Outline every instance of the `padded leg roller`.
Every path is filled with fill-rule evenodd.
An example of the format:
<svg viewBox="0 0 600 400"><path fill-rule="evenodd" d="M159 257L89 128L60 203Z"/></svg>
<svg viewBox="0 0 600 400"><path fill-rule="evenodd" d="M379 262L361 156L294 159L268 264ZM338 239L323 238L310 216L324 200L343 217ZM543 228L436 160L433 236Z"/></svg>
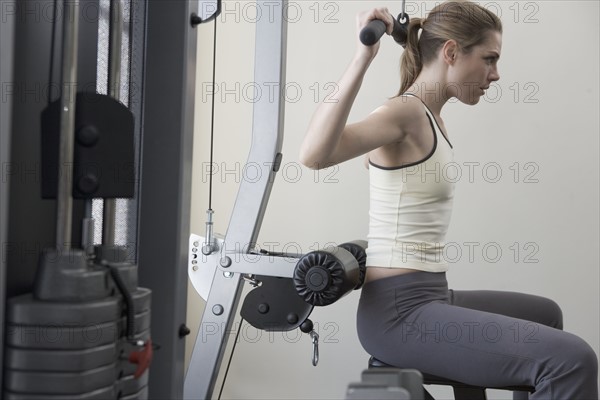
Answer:
<svg viewBox="0 0 600 400"><path fill-rule="evenodd" d="M299 259L294 272L294 284L299 295L308 303L317 306L325 306L335 302L359 285L360 277L360 268L357 260L349 251L341 247L333 247L327 249L311 252Z"/></svg>
<svg viewBox="0 0 600 400"><path fill-rule="evenodd" d="M355 240L355 241L344 243L338 246L344 249L349 251L355 258L359 265L359 280L358 285L354 289L356 290L361 288L365 280L366 274L366 250L368 246L368 242L364 240Z"/></svg>

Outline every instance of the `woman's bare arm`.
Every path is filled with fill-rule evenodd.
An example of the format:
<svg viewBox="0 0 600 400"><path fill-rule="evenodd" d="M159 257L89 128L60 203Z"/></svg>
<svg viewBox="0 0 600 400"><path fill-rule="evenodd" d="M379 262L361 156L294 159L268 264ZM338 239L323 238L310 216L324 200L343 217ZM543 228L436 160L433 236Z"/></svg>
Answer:
<svg viewBox="0 0 600 400"><path fill-rule="evenodd" d="M372 118L368 118L360 123L347 125L347 121L350 111L361 86L365 73L378 51L379 43L369 47L357 41L357 51L350 64L338 82L337 91L334 101L321 103L315 112L309 126L300 150L300 161L306 166L316 169L327 167L333 164L341 162L372 150L380 142L373 139L372 128L379 130L378 126L369 126L374 122ZM380 19L387 23L388 33L391 33L393 21L389 12L384 7L357 15L357 30L362 29L371 19ZM384 131L390 131L392 127L382 127ZM379 121L380 126L387 121ZM377 115L377 110L372 116Z"/></svg>

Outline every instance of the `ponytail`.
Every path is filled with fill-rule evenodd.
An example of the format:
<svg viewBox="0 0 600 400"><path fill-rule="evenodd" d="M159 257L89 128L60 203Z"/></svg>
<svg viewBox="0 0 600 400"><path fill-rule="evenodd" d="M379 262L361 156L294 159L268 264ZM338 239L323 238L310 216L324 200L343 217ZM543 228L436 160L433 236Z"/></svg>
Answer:
<svg viewBox="0 0 600 400"><path fill-rule="evenodd" d="M407 39L405 49L401 58L400 68L402 72L401 77L401 86L398 95L399 96L408 90L415 81L421 71L423 66L419 46L419 31L422 26L423 18L414 18L410 20L407 30Z"/></svg>

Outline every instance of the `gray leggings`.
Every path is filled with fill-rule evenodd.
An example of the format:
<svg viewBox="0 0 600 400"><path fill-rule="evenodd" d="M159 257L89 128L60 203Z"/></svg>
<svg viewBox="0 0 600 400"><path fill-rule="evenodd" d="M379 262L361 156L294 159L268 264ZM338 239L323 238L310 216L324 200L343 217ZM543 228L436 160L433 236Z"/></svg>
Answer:
<svg viewBox="0 0 600 400"><path fill-rule="evenodd" d="M592 348L578 336L562 331L562 312L556 303L543 297L510 292L488 291L449 291L445 273L417 272L367 282L362 289L357 316L358 335L362 345L369 354L388 364L403 368L415 368L423 372L470 384L488 387L519 385L535 387L535 393L529 395L529 399L584 400L598 400L598 359ZM515 394L515 398L527 398L526 393Z"/></svg>

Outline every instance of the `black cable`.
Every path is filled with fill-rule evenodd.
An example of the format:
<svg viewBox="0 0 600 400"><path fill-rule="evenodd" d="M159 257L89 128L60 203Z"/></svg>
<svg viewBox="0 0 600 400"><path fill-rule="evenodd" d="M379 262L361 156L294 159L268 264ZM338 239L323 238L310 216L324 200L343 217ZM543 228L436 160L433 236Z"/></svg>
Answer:
<svg viewBox="0 0 600 400"><path fill-rule="evenodd" d="M213 60L212 83L212 97L211 114L211 118L210 151L209 182L209 204L208 206L209 210L212 210L212 197L213 175L213 163L214 141L214 128L215 102L216 66L217 44L217 18L215 18L214 23L213 51Z"/></svg>
<svg viewBox="0 0 600 400"><path fill-rule="evenodd" d="M130 292L123 281L123 280L117 267L105 264L109 270L111 276L117 288L123 297L125 303L126 311L126 334L127 340L132 341L135 339L135 308L133 298Z"/></svg>
<svg viewBox="0 0 600 400"><path fill-rule="evenodd" d="M229 370L231 364L235 349L241 330L244 319L242 317L240 320L239 327L237 331L235 339L228 362L225 372L225 374L219 393L218 400L220 400L224 389Z"/></svg>

